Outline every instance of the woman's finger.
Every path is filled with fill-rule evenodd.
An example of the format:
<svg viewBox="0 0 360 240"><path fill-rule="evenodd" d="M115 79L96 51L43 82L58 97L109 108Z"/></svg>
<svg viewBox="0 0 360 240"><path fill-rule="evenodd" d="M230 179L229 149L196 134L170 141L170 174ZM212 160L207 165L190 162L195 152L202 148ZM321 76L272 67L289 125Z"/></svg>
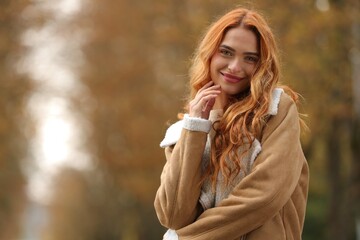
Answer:
<svg viewBox="0 0 360 240"><path fill-rule="evenodd" d="M203 96L209 95L207 94L211 94L215 93L212 91L220 91L220 85L215 85L208 87L206 87L206 85L198 91L194 99L197 103ZM210 83L212 82L208 82ZM212 84L208 84L210 85Z"/></svg>
<svg viewBox="0 0 360 240"><path fill-rule="evenodd" d="M215 98L221 93L221 89L220 85L214 85L214 82L210 81L210 82L206 83L203 87L199 89L193 100L189 103L189 112L190 116L206 118L208 118L208 115L212 108L215 102Z"/></svg>
<svg viewBox="0 0 360 240"><path fill-rule="evenodd" d="M221 92L215 92L217 93L209 94L201 98L200 98L196 103L194 98L194 100L190 102L189 113L190 116L195 117L200 117L205 118L209 117L207 115L210 111L212 108L216 98L220 93Z"/></svg>
<svg viewBox="0 0 360 240"><path fill-rule="evenodd" d="M193 105L195 105L199 103L200 103L201 99L209 95L217 95L221 93L221 90L219 89L211 89L198 93L192 101Z"/></svg>
<svg viewBox="0 0 360 240"><path fill-rule="evenodd" d="M213 106L214 106L216 97L209 99L206 103L202 110L202 113L203 117L208 118L209 115L211 110L212 110Z"/></svg>

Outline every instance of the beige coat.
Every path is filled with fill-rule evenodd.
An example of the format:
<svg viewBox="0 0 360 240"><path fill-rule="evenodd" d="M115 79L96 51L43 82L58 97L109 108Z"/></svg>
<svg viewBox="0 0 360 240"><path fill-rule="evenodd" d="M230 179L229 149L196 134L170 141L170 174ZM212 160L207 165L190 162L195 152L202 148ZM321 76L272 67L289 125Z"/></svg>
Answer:
<svg viewBox="0 0 360 240"><path fill-rule="evenodd" d="M199 201L202 191L200 184L202 160L211 123L201 119L193 124L185 123L178 137L170 144L165 146L166 163L161 176L161 183L156 195L154 204L157 215L161 224L167 228L175 230L179 240L235 240L239 239L254 240L285 240L300 239L304 222L308 188L308 166L302 150L299 137L300 131L298 111L294 102L289 96L284 93L272 104L276 109L263 129L262 135L258 139L261 145L261 150L254 161L249 174L244 177L231 191L229 195L214 207L204 210Z"/></svg>

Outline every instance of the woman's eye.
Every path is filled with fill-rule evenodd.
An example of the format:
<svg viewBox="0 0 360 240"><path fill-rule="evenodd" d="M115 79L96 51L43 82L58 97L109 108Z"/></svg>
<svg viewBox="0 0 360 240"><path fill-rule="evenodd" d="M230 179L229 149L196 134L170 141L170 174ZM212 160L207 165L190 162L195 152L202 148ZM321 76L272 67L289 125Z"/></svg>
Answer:
<svg viewBox="0 0 360 240"><path fill-rule="evenodd" d="M232 56L232 52L228 50L224 49L220 49L220 53L225 56Z"/></svg>
<svg viewBox="0 0 360 240"><path fill-rule="evenodd" d="M258 58L254 56L246 56L245 59L247 61L256 63L258 60Z"/></svg>

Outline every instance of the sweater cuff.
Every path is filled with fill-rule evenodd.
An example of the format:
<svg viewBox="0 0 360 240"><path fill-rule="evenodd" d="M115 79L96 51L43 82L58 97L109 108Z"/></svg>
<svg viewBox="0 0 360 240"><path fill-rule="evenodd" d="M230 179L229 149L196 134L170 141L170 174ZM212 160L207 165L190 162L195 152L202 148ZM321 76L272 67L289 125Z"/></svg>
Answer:
<svg viewBox="0 0 360 240"><path fill-rule="evenodd" d="M211 191L211 190L207 192L201 191L201 192L200 196L199 201L202 206L204 211L214 206L214 202L215 198Z"/></svg>
<svg viewBox="0 0 360 240"><path fill-rule="evenodd" d="M184 117L184 123L183 128L184 128L191 131L199 131L207 133L209 133L212 125L212 123L210 120L194 117L189 117L188 114L185 114Z"/></svg>

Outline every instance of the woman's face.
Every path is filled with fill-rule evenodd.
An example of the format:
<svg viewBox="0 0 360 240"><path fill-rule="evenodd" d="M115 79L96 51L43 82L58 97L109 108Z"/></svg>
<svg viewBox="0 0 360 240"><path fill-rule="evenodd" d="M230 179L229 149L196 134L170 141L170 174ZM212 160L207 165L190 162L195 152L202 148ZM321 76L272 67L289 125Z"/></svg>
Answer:
<svg viewBox="0 0 360 240"><path fill-rule="evenodd" d="M212 57L210 65L210 72L212 81L216 84L220 85L222 90L222 94L226 94L228 96L237 94L247 90L250 85L251 78L256 68L257 63L259 59L259 48L257 38L254 32L243 28L239 26L231 29L226 33L219 47L216 52Z"/></svg>

